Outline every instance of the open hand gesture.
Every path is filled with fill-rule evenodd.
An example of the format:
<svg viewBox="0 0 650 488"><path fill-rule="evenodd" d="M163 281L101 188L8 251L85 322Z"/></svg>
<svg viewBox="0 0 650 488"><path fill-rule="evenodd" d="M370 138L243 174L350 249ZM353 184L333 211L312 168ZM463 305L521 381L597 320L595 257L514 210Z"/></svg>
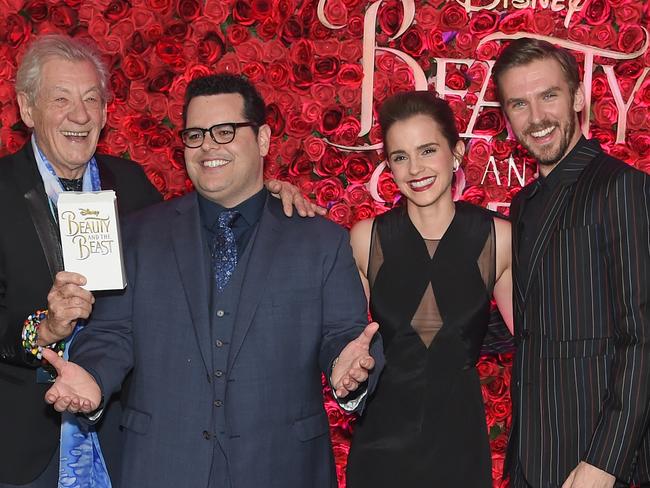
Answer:
<svg viewBox="0 0 650 488"><path fill-rule="evenodd" d="M364 330L358 337L347 344L338 357L332 371L331 378L332 386L338 398L344 398L352 391L356 390L360 384L367 380L370 370L372 370L375 364L374 358L370 355L369 350L372 339L379 327L375 321L366 326Z"/></svg>

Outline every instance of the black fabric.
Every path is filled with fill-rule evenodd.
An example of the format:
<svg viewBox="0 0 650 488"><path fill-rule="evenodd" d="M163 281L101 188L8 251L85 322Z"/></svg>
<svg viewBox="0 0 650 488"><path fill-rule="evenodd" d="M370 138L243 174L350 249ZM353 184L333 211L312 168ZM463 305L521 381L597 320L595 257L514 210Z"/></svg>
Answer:
<svg viewBox="0 0 650 488"><path fill-rule="evenodd" d="M83 178L71 179L59 178L61 185L65 191L69 191L80 192L83 190Z"/></svg>
<svg viewBox="0 0 650 488"><path fill-rule="evenodd" d="M58 237L50 226L55 225L32 150L29 142L17 153L0 159L0 282L0 392L4 401L0 403L0 429L4 435L0 446L0 483L25 484L37 478L45 468L58 445L60 430L60 415L42 400L49 385L36 384L36 365L20 349L20 336L24 319L36 309L47 307L47 295L53 283L52 272L58 267L56 253L59 249ZM147 179L141 167L132 162L110 156L96 155L103 189L114 189L118 196L118 209L121 216L161 200L160 196ZM108 408L100 430L100 436L109 466L119 457L112 454L112 448L120 449L116 443L108 440L104 433L117 431L119 408Z"/></svg>
<svg viewBox="0 0 650 488"><path fill-rule="evenodd" d="M376 392L357 424L348 463L348 488L406 486L413 488L490 487L492 483L490 451L479 377L475 367L488 322L490 301L477 261L492 227L492 217L483 209L461 202L456 207L455 217L440 242L434 256L430 259L425 243L409 219L405 208L394 209L376 219L384 261L371 288L371 310L373 318L379 322L385 349L386 364ZM430 282L443 320L443 325L427 349L410 323Z"/></svg>

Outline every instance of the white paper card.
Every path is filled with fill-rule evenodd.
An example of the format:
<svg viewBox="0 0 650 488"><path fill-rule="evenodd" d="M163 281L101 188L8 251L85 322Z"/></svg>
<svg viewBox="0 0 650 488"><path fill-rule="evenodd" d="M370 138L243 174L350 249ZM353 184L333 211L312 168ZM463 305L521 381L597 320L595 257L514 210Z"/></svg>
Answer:
<svg viewBox="0 0 650 488"><path fill-rule="evenodd" d="M120 238L116 196L113 190L95 192L62 192L59 196L57 204L65 270L82 274L87 278L87 284L83 287L89 291L123 289L126 285Z"/></svg>

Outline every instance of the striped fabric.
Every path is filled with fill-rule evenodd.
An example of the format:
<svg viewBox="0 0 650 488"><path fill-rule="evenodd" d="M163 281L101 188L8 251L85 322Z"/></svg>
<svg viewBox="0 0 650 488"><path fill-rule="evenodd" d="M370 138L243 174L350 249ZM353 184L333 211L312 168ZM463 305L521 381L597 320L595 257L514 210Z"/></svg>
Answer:
<svg viewBox="0 0 650 488"><path fill-rule="evenodd" d="M508 464L512 472L521 471L513 480L513 486L526 486L521 474L532 487L560 487L572 469L582 460L616 475L620 481L650 481L650 317L650 177L603 153L597 143L580 144L575 157L563 163L562 181L548 201L532 252L527 278L524 283L518 281L518 231L520 219L535 185L524 188L513 202L511 213L513 224L515 331L517 346L512 380L513 425L508 453Z"/></svg>

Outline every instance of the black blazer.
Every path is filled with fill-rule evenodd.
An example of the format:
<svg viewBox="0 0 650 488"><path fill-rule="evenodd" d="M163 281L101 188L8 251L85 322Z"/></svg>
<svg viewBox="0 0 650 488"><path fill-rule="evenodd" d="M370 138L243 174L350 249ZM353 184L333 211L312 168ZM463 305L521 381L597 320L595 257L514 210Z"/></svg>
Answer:
<svg viewBox="0 0 650 488"><path fill-rule="evenodd" d="M520 219L534 186L528 186L517 195L511 209L513 226L515 335L517 350L512 379L513 425L507 460L513 469L517 463L531 486L560 486L581 459L614 475L621 480L649 481L650 443L648 432L650 402L650 177L605 154L594 141L580 146L575 160L568 161L560 184L548 202L533 246L527 278L519 282L518 233Z"/></svg>
<svg viewBox="0 0 650 488"><path fill-rule="evenodd" d="M47 294L53 283L53 276L63 267L56 223L52 217L30 141L18 153L0 159L0 399L0 430L3 440L0 444L0 483L23 484L37 478L47 465L58 445L60 432L60 414L44 402L44 393L49 386L35 382L37 364L21 351L20 340L23 321L34 310L47 307ZM113 189L117 192L119 213L126 214L160 200L160 196L137 164L117 157L96 155L103 189ZM108 452L106 457L109 464L113 457ZM110 442L106 441L106 448L110 448Z"/></svg>

